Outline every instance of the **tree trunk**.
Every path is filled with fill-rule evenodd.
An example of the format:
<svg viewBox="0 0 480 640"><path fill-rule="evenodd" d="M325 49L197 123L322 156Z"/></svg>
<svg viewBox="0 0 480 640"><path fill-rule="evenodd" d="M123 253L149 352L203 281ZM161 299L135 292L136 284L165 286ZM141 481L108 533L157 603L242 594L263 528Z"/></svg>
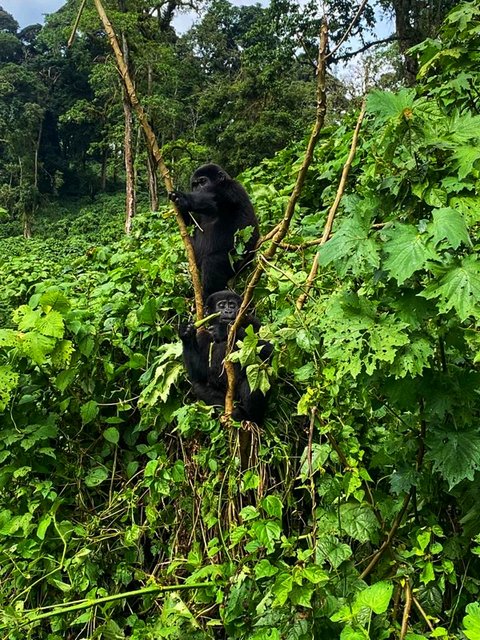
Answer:
<svg viewBox="0 0 480 640"><path fill-rule="evenodd" d="M126 203L125 234L130 234L132 225L132 221L136 211L136 193L135 186L134 163L133 136L133 119L131 106L125 89L123 89L123 104L125 124L124 143L124 153L126 184ZM125 63L128 65L128 45L125 34L122 34L122 46Z"/></svg>

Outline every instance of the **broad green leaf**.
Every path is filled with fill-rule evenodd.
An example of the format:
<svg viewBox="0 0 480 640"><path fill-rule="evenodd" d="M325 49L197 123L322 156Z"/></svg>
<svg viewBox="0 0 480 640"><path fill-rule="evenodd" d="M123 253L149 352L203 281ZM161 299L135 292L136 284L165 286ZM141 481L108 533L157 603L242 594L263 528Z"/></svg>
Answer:
<svg viewBox="0 0 480 640"><path fill-rule="evenodd" d="M51 310L54 310L60 313L65 314L70 308L70 304L67 298L62 291L52 289L42 294L39 303L45 313Z"/></svg>
<svg viewBox="0 0 480 640"><path fill-rule="evenodd" d="M370 640L370 636L365 629L360 629L349 626L345 626L341 631L340 640Z"/></svg>
<svg viewBox="0 0 480 640"><path fill-rule="evenodd" d="M463 618L463 624L465 628L463 631L464 635L470 640L480 640L480 605L478 602L467 604L465 611L467 615Z"/></svg>
<svg viewBox="0 0 480 640"><path fill-rule="evenodd" d="M428 259L433 257L432 251L428 249L424 241L425 236L422 236L414 227L405 225L396 225L395 230L389 233L390 238L385 244L385 251L388 257L384 261L383 266L385 270L401 284L416 272L424 267Z"/></svg>
<svg viewBox="0 0 480 640"><path fill-rule="evenodd" d="M314 586L308 584L302 585L294 584L291 591L290 598L291 602L295 605L304 607L311 608L311 599L314 592Z"/></svg>
<svg viewBox="0 0 480 640"><path fill-rule="evenodd" d="M27 331L36 327L36 323L42 316L40 310L34 310L27 305L22 305L15 310L13 314L13 318L16 323L21 331Z"/></svg>
<svg viewBox="0 0 480 640"><path fill-rule="evenodd" d="M60 313L56 311L51 311L37 319L36 328L41 334L57 338L62 338L64 334L64 320Z"/></svg>
<svg viewBox="0 0 480 640"><path fill-rule="evenodd" d="M257 580L266 577L270 577L278 573L279 569L273 565L267 559L263 559L255 565L255 576Z"/></svg>
<svg viewBox="0 0 480 640"><path fill-rule="evenodd" d="M460 266L452 267L441 280L433 283L427 287L421 295L428 299L436 298L440 298L438 305L441 311L445 313L454 308L462 321L467 319L471 315L478 317L480 316L480 265L475 256L467 256L462 261Z"/></svg>
<svg viewBox="0 0 480 640"><path fill-rule="evenodd" d="M387 609L393 593L393 583L385 581L381 581L376 583L375 583L359 593L356 597L357 602L361 607L366 606L370 608L374 613L379 614L384 613Z"/></svg>
<svg viewBox="0 0 480 640"><path fill-rule="evenodd" d="M143 305L137 312L137 316L138 320L141 324L154 325L156 321L157 315L157 303L156 299L151 299L146 302Z"/></svg>
<svg viewBox="0 0 480 640"><path fill-rule="evenodd" d="M120 435L118 429L114 427L108 427L103 433L103 437L109 442L113 444L118 444Z"/></svg>
<svg viewBox="0 0 480 640"><path fill-rule="evenodd" d="M80 412L82 420L82 424L84 425L88 424L93 421L99 412L98 403L92 400L86 403L81 407Z"/></svg>
<svg viewBox="0 0 480 640"><path fill-rule="evenodd" d="M36 533L37 537L41 540L44 540L46 532L49 526L52 521L52 516L49 514L45 514L41 519L37 528L37 532Z"/></svg>
<svg viewBox="0 0 480 640"><path fill-rule="evenodd" d="M434 581L435 579L435 575L433 565L431 562L427 562L424 566L422 571L420 577L421 582L426 585L430 582Z"/></svg>
<svg viewBox="0 0 480 640"><path fill-rule="evenodd" d="M19 335L19 349L27 356L37 364L42 365L46 364L47 356L55 347L55 340L52 338L33 331Z"/></svg>
<svg viewBox="0 0 480 640"><path fill-rule="evenodd" d="M378 538L378 522L371 507L366 505L362 505L358 503L351 502L340 505L340 525L347 535L361 542L365 543L369 541L372 542Z"/></svg>
<svg viewBox="0 0 480 640"><path fill-rule="evenodd" d="M378 91L376 90L369 93L367 104L367 108L368 112L373 113L381 119L398 118L402 116L406 109L413 109L415 92L410 89L403 89L397 92Z"/></svg>
<svg viewBox="0 0 480 640"><path fill-rule="evenodd" d="M57 368L63 368L67 367L70 363L71 357L74 351L74 346L70 340L60 340L56 345L50 355L53 366Z"/></svg>
<svg viewBox="0 0 480 640"><path fill-rule="evenodd" d="M329 578L329 574L323 569L320 566L309 564L302 569L301 573L307 580L313 584L317 584L324 583L328 582Z"/></svg>
<svg viewBox="0 0 480 640"><path fill-rule="evenodd" d="M437 244L442 240L447 240L450 247L457 249L462 243L466 245L471 245L466 224L461 213L455 209L449 208L441 208L433 211L433 222L431 226L431 230L435 244Z"/></svg>
<svg viewBox="0 0 480 640"><path fill-rule="evenodd" d="M455 149L454 156L458 169L458 179L463 180L474 172L474 166L477 161L480 160L480 148L477 146L462 146Z"/></svg>
<svg viewBox="0 0 480 640"><path fill-rule="evenodd" d="M427 458L433 462L433 469L441 474L448 483L450 490L461 481L465 479L473 481L475 472L480 469L480 435L475 428L461 432L457 431L451 426L448 428L431 432L427 441L428 445Z"/></svg>
<svg viewBox="0 0 480 640"><path fill-rule="evenodd" d="M19 380L19 374L13 371L11 367L7 365L3 366L0 366L0 412L5 409L9 402L13 391L17 385Z"/></svg>
<svg viewBox="0 0 480 640"><path fill-rule="evenodd" d="M276 598L276 600L280 606L284 605L288 598L292 590L293 586L293 579L290 573L283 572L278 575L272 588L272 591Z"/></svg>
<svg viewBox="0 0 480 640"><path fill-rule="evenodd" d="M16 346L18 342L18 338L19 334L18 332L11 329L0 329L0 347L7 347Z"/></svg>
<svg viewBox="0 0 480 640"><path fill-rule="evenodd" d="M253 522L252 527L252 533L256 540L270 553L274 552L275 542L279 540L282 532L282 529L278 522L270 520L258 520Z"/></svg>
<svg viewBox="0 0 480 640"><path fill-rule="evenodd" d="M73 381L76 375L76 371L73 369L67 369L59 373L55 379L55 384L60 391L64 392Z"/></svg>
<svg viewBox="0 0 480 640"><path fill-rule="evenodd" d="M271 386L268 374L264 366L257 364L251 364L246 367L246 371L249 387L252 392L256 390L261 391L264 395L267 393Z"/></svg>
<svg viewBox="0 0 480 640"><path fill-rule="evenodd" d="M85 478L85 482L86 486L93 488L99 485L106 480L109 476L109 471L104 467L97 467L89 471L89 472Z"/></svg>
<svg viewBox="0 0 480 640"><path fill-rule="evenodd" d="M281 500L277 496L269 495L262 499L261 504L262 507L266 512L269 516L278 518L279 520L282 516L283 506Z"/></svg>

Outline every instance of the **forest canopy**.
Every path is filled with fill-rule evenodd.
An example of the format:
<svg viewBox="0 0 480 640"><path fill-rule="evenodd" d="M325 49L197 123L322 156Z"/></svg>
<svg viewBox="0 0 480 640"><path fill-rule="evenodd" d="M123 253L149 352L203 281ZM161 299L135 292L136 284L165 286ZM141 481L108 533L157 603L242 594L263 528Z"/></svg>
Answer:
<svg viewBox="0 0 480 640"><path fill-rule="evenodd" d="M323 16L315 3L280 0L246 6L219 0L204 2L117 0L102 1L141 109L133 101L96 1L69 0L44 23L21 29L13 16L0 8L0 564L0 637L11 640L116 639L369 640L476 639L480 637L480 469L479 390L480 266L477 255L480 215L480 8L477 3L383 1L376 5L327 1ZM183 360L179 328L194 321L194 292L184 244L164 185L159 152L176 189L188 191L191 172L207 161L220 164L246 188L262 232L254 261L235 278L235 292L251 297L256 329L246 323L225 364L237 363L252 392L267 396L264 424L235 420L195 398ZM188 9L197 12L193 27L179 34L174 18ZM379 36L380 8L394 19L394 33ZM319 54L319 31L328 22L329 48ZM250 239L239 232L237 258ZM148 140L149 127L159 150Z"/></svg>

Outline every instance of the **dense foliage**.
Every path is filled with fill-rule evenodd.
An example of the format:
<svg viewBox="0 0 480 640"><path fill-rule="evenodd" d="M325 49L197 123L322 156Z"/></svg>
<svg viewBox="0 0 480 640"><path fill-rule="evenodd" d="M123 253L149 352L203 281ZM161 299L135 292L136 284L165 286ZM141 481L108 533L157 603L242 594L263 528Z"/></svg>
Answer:
<svg viewBox="0 0 480 640"><path fill-rule="evenodd" d="M252 431L251 467L241 471L238 452L239 425L225 427L211 409L193 402L182 364L177 325L188 316L192 294L179 234L167 206L138 216L130 237L122 239L123 203L119 197L79 202L69 213L55 206L38 219L34 240L13 237L16 223L3 216L0 246L0 557L0 629L4 638L89 638L146 640L164 638L272 640L426 638L480 638L480 509L477 499L480 479L479 382L480 267L476 254L479 244L480 8L473 2L460 5L449 14L437 39L417 45L421 76L417 88L371 93L356 155L330 241L318 252L321 268L305 307L297 312L295 303L304 286L324 224L351 144L355 112L323 131L288 241L266 269L256 293L256 311L263 324L261 334L276 346L271 366L255 364L255 338L245 339L241 354L257 384L272 391L265 428ZM292 144L242 175L265 231L280 219L304 153L304 144ZM35 92L35 75L26 75L21 86Z"/></svg>

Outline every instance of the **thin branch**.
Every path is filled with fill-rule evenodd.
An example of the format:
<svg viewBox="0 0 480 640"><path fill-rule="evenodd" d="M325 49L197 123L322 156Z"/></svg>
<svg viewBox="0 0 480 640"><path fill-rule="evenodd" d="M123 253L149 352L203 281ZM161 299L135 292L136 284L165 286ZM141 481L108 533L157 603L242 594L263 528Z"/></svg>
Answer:
<svg viewBox="0 0 480 640"><path fill-rule="evenodd" d="M349 35L355 24L359 18L365 7L368 1L369 0L362 0L362 1L352 21L337 45L326 57L327 59L333 56L335 53L342 45Z"/></svg>
<svg viewBox="0 0 480 640"><path fill-rule="evenodd" d="M308 467L308 472L312 505L311 506L312 521L311 544L311 548L315 550L316 548L317 527L316 508L317 507L316 500L316 494L313 470L313 440L315 420L317 410L316 406L311 409L311 417L310 421L307 453Z"/></svg>
<svg viewBox="0 0 480 640"><path fill-rule="evenodd" d="M434 630L434 626L433 626L428 618L426 613L418 601L413 595L412 599L415 606L425 621L431 632L435 631Z"/></svg>
<svg viewBox="0 0 480 640"><path fill-rule="evenodd" d="M288 231L308 170L313 158L313 153L325 120L326 108L326 52L328 41L328 30L326 20L323 20L320 31L320 40L317 73L317 99L316 118L308 144L305 156L297 176L296 182L285 211L284 216L278 227L271 244L263 255L266 260L272 259ZM243 297L243 301L238 314L229 332L227 350L227 354L231 353L235 342L235 335L242 322L264 269L263 265L260 260L255 270L249 280ZM225 416L230 416L233 409L235 378L233 363L227 359L224 364L227 375L228 385L225 402Z"/></svg>
<svg viewBox="0 0 480 640"><path fill-rule="evenodd" d="M377 45L385 44L397 41L399 40L399 37L394 35L389 36L389 37L379 40L368 43L359 49L353 52L348 52L337 58L337 60L349 59L359 54L364 52L373 47Z"/></svg>
<svg viewBox="0 0 480 640"><path fill-rule="evenodd" d="M382 556L385 551L390 545L399 527L408 508L411 498L411 491L405 497L401 510L397 515L391 528L386 538L365 569L360 576L360 579L363 579L370 574Z"/></svg>
<svg viewBox="0 0 480 640"><path fill-rule="evenodd" d="M359 132L365 114L366 104L364 99L360 110L353 136L349 154L344 166L334 202L329 211L323 234L321 239L320 246L323 246L329 238L337 210L344 192L350 168L354 158L358 142ZM299 297L296 304L298 310L302 309L312 285L318 270L319 257L320 253L317 251L312 265L311 270L306 282L305 291Z"/></svg>
<svg viewBox="0 0 480 640"><path fill-rule="evenodd" d="M404 640L408 629L408 623L412 602L412 594L410 584L407 578L405 585L405 604L403 613L402 624L400 634L400 640Z"/></svg>
<svg viewBox="0 0 480 640"><path fill-rule="evenodd" d="M82 0L74 23L70 37L67 44L67 48L70 48L73 44L75 40L78 28L86 3L87 0Z"/></svg>
<svg viewBox="0 0 480 640"><path fill-rule="evenodd" d="M150 124L146 113L139 101L113 27L104 10L101 0L93 0L115 55L118 70L125 88L126 95L139 120L144 132L147 143L158 166L168 192L173 191L173 184L168 169L165 164L161 150L157 142L155 134ZM175 215L187 256L189 268L194 290L197 319L203 318L203 303L200 277L188 231L184 221L177 207L173 204Z"/></svg>

